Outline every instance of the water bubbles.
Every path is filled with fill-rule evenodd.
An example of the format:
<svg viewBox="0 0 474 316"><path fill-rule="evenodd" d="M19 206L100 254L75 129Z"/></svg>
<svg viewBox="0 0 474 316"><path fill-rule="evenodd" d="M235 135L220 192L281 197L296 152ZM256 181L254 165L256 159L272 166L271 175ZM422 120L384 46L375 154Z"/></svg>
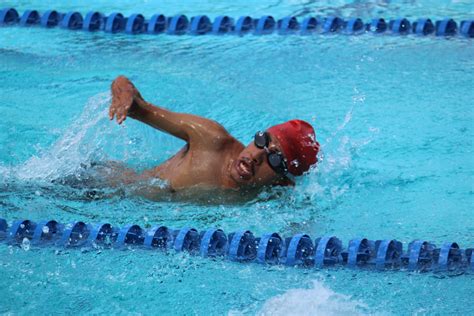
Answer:
<svg viewBox="0 0 474 316"><path fill-rule="evenodd" d="M319 147L318 143L314 140L309 140L311 141L304 141L303 144L304 146L302 147L313 147L315 149L319 148Z"/></svg>
<svg viewBox="0 0 474 316"><path fill-rule="evenodd" d="M48 234L50 230L48 226L44 226L42 229L42 233L44 234Z"/></svg>
<svg viewBox="0 0 474 316"><path fill-rule="evenodd" d="M356 103L363 103L365 100L365 95L354 95L352 98L353 102Z"/></svg>
<svg viewBox="0 0 474 316"><path fill-rule="evenodd" d="M165 180L157 178L152 178L147 181L148 183L148 185L156 187L162 189L167 189L169 186L169 182Z"/></svg>
<svg viewBox="0 0 474 316"><path fill-rule="evenodd" d="M369 132L375 133L379 133L380 131L380 129L376 127L370 127L368 128Z"/></svg>
<svg viewBox="0 0 474 316"><path fill-rule="evenodd" d="M354 88L354 95L352 96L352 100L354 104L359 103L363 103L365 100L365 94L364 94L361 92L355 87Z"/></svg>
<svg viewBox="0 0 474 316"><path fill-rule="evenodd" d="M300 164L300 162L296 159L293 160L289 163L296 168L298 168Z"/></svg>

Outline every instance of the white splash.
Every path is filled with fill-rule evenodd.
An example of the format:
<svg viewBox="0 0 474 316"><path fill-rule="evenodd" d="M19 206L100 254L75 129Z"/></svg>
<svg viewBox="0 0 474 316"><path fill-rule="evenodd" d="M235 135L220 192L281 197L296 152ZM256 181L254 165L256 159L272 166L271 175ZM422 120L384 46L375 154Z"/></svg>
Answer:
<svg viewBox="0 0 474 316"><path fill-rule="evenodd" d="M23 238L21 245L20 245L23 250L27 251L31 250L30 249L31 244L29 239L25 237L26 238Z"/></svg>
<svg viewBox="0 0 474 316"><path fill-rule="evenodd" d="M311 289L291 289L281 295L276 296L266 301L261 309L257 314L261 316L296 315L302 316L307 315L363 315L363 310L367 310L367 306L359 301L353 300L348 296L337 293L326 287L320 281L314 281Z"/></svg>
<svg viewBox="0 0 474 316"><path fill-rule="evenodd" d="M91 160L92 156L100 149L102 143L100 138L106 139L104 135L111 130L111 125L103 124L108 121L107 116L107 105L110 101L110 93L102 93L93 97L89 100L81 114L55 143L49 148L30 158L22 165L15 169L17 178L25 180L36 179L49 180L74 173L82 165L80 164Z"/></svg>
<svg viewBox="0 0 474 316"><path fill-rule="evenodd" d="M354 87L353 102L341 119L341 123L333 128L331 134L321 143L321 150L318 155L318 163L310 169L307 176L298 180L301 185L296 186L299 195L308 196L312 201L316 201L320 206L325 202L334 201L345 194L350 188L348 174L352 173L354 168L353 161L354 157L375 139L379 131L377 127L369 126L367 135L355 137L350 131L350 123L357 114L357 110L365 103L365 94Z"/></svg>
<svg viewBox="0 0 474 316"><path fill-rule="evenodd" d="M11 174L10 168L5 167L0 165L0 184L3 184L6 180L10 178L10 172Z"/></svg>

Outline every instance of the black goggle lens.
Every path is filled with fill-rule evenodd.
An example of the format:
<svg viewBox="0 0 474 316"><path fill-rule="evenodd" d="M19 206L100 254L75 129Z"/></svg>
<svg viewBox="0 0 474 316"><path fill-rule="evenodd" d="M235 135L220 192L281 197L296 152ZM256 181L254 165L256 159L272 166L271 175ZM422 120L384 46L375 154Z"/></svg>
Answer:
<svg viewBox="0 0 474 316"><path fill-rule="evenodd" d="M280 173L286 172L286 165L283 156L282 157L281 153L269 153L267 157L270 165L274 170Z"/></svg>
<svg viewBox="0 0 474 316"><path fill-rule="evenodd" d="M281 174L287 174L287 168L285 160L283 156L280 152L272 152L267 150L267 159L269 164L274 171ZM261 149L268 148L270 138L267 132L260 131L255 134L254 143L256 147Z"/></svg>
<svg viewBox="0 0 474 316"><path fill-rule="evenodd" d="M254 139L254 143L256 147L262 149L266 147L268 147L269 142L269 138L268 133L260 131L256 133Z"/></svg>
<svg viewBox="0 0 474 316"><path fill-rule="evenodd" d="M268 160L269 164L273 167L277 167L281 164L282 160L282 156L275 153L269 153L268 156Z"/></svg>

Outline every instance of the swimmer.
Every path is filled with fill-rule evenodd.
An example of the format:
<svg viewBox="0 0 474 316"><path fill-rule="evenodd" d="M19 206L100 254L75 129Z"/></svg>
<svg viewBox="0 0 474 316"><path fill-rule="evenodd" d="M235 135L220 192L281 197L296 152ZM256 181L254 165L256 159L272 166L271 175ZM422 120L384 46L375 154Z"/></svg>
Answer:
<svg viewBox="0 0 474 316"><path fill-rule="evenodd" d="M300 120L293 120L271 127L264 131L257 131L252 142L245 146L231 135L223 126L212 120L190 114L173 112L145 101L130 80L123 76L118 76L111 85L112 101L109 110L109 119L121 124L129 117L185 141L186 145L173 156L160 165L139 174L129 169L124 170L120 180L126 184L149 179L164 179L173 193L189 189L199 189L249 192L268 186L294 186L293 177L301 175L317 162L319 147L313 127L307 122ZM143 189L137 194L153 199L160 193L151 188Z"/></svg>

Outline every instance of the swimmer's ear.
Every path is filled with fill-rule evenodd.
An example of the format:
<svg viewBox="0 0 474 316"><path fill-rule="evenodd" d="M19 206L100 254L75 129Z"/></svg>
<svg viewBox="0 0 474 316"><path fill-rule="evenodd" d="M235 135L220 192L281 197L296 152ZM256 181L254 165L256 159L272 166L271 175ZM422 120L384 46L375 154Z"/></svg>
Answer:
<svg viewBox="0 0 474 316"><path fill-rule="evenodd" d="M287 177L280 177L280 178L276 180L273 184L273 185L280 186L295 186L295 182L289 178Z"/></svg>

